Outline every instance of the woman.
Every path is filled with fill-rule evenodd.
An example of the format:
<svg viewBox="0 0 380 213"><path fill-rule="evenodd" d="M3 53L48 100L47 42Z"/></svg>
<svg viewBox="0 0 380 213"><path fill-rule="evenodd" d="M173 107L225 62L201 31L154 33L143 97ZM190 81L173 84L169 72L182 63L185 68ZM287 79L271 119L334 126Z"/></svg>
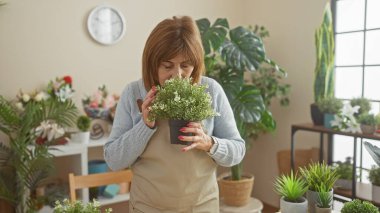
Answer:
<svg viewBox="0 0 380 213"><path fill-rule="evenodd" d="M151 213L158 212L219 212L218 188L216 177L216 171L217 165L226 166L232 166L240 163L245 153L245 144L237 129L232 111L227 98L222 88L215 80L202 76L204 71L203 52L199 31L191 17L184 16L165 20L158 24L149 36L144 49L142 67L142 79L129 84L124 91L118 104L111 134L104 148L104 153L107 163L111 169L116 170L131 167L134 175L131 188L130 211ZM208 91L212 97L212 108L221 115L204 120L203 124L191 122L180 131L194 134L194 136L180 136L182 141L192 141L191 146L171 145L167 121L148 121L149 107L154 100L156 92L156 85L163 85L166 80L176 76L191 77L195 83L208 84Z"/></svg>

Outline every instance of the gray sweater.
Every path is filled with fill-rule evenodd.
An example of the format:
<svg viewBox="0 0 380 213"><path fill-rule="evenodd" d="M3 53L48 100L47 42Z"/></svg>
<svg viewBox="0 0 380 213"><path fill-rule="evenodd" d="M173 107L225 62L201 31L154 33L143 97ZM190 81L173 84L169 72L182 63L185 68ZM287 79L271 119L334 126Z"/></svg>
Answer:
<svg viewBox="0 0 380 213"><path fill-rule="evenodd" d="M144 122L140 113L136 100L141 99L143 100L147 93L141 79L127 85L122 94L118 103L111 133L107 142L104 147L104 157L109 167L113 170L118 170L132 166L139 158L144 151L150 139L156 130L148 127ZM218 143L216 151L210 155L218 165L229 167L240 163L245 153L245 143L238 132L232 110L227 98L221 86L213 79L206 77L202 77L201 84L208 84L207 92L209 92L212 98L212 106L220 115L203 121L204 126L208 134L212 136Z"/></svg>

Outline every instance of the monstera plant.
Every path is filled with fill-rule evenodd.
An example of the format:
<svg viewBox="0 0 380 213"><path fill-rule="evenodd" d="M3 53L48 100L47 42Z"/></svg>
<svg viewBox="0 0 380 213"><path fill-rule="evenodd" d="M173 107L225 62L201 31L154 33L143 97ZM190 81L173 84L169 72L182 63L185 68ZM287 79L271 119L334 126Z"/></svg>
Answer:
<svg viewBox="0 0 380 213"><path fill-rule="evenodd" d="M250 136L259 134L258 129L262 132L273 131L276 127L276 123L267 107L260 88L254 84L245 83L244 78L244 72L256 72L260 67L265 66L269 67L276 72L285 75L284 71L278 67L276 63L269 59L266 55L262 39L249 28L240 26L230 29L227 19L217 19L212 25L208 19L199 19L197 24L200 31L205 54L206 75L215 79L220 83L224 90L231 105L239 132L246 142L247 151L250 146ZM235 205L244 205L248 200L252 189L253 177L245 177L252 180L251 186L246 187L250 190L246 193L249 197L235 201L228 201L229 197L236 198L236 194L232 192L226 193L221 189L226 204ZM242 176L242 164L231 167L231 177L226 177L223 181L230 180L236 182L246 182Z"/></svg>

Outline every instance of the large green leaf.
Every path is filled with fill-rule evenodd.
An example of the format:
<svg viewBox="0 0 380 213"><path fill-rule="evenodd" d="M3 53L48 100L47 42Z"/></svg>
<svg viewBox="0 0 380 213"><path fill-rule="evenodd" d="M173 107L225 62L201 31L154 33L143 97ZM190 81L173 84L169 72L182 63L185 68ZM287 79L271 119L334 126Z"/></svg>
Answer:
<svg viewBox="0 0 380 213"><path fill-rule="evenodd" d="M228 66L232 67L238 70L248 70L252 71L257 69L261 63L265 61L265 52L262 40L250 30L243 27L238 27L233 29L229 31L230 40L225 40L221 52L222 57Z"/></svg>
<svg viewBox="0 0 380 213"><path fill-rule="evenodd" d="M225 92L230 103L234 100L238 93L240 92L244 82L244 76L242 71L238 71L234 70L228 67L224 67L220 69L218 82L222 85L222 86Z"/></svg>
<svg viewBox="0 0 380 213"><path fill-rule="evenodd" d="M212 26L211 25L209 20L205 18L196 21L196 23L199 29L201 35L203 47L204 47L205 55L207 55L213 50L217 50L223 43L226 37L229 27L227 19L224 19L218 18Z"/></svg>
<svg viewBox="0 0 380 213"><path fill-rule="evenodd" d="M265 105L260 93L260 91L256 89L253 85L244 85L231 104L231 106L234 112L235 116L238 120L242 120L245 123L254 123L258 122L261 118L261 114L265 109Z"/></svg>

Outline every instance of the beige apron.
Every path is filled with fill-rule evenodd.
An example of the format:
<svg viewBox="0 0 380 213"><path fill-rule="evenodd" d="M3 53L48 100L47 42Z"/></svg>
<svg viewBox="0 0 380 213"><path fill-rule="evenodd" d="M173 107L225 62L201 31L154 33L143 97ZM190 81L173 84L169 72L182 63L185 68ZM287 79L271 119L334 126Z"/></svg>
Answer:
<svg viewBox="0 0 380 213"><path fill-rule="evenodd" d="M187 152L182 152L183 145L170 144L170 137L168 121L157 121L157 130L150 140L145 150L136 163L132 166L133 178L131 189L130 212L149 213L163 212L167 213L194 212L198 213L203 212L219 212L219 195L216 177L216 164L208 154L201 150L194 149Z"/></svg>

